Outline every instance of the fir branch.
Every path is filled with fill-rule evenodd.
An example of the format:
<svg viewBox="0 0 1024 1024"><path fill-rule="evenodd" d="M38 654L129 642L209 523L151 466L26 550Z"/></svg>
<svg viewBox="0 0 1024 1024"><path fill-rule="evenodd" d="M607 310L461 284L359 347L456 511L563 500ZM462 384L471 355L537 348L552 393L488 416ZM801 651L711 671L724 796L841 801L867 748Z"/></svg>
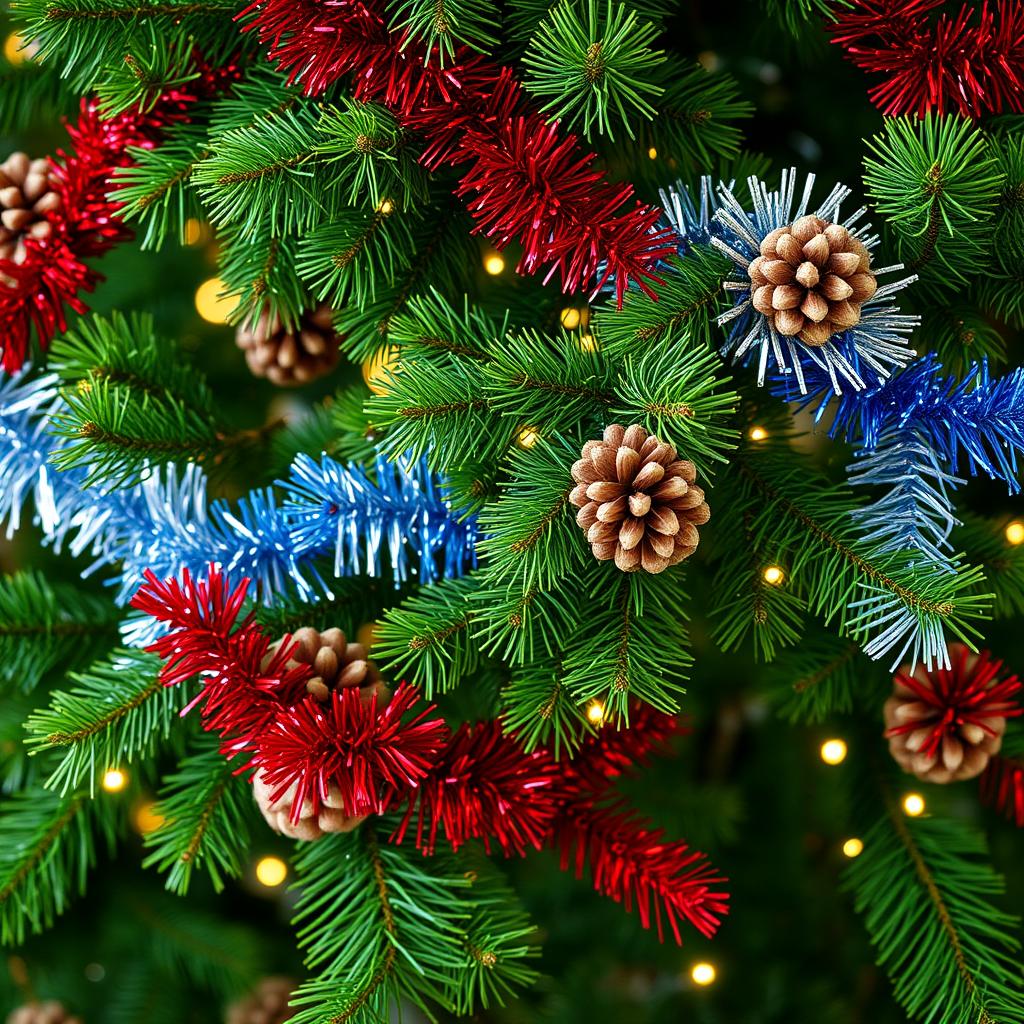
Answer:
<svg viewBox="0 0 1024 1024"><path fill-rule="evenodd" d="M912 1016L924 1019L940 1017L951 1024L975 1024L1016 1019L1024 1014L1024 987L1014 954L1021 947L1014 935L1020 920L998 909L988 899L1003 892L1003 881L983 859L987 849L983 837L966 823L927 817L908 819L891 798L887 798L887 814L864 836L864 852L849 864L846 879L878 952L879 961L892 975L896 997ZM914 941L907 943L907 927L914 927Z"/></svg>
<svg viewBox="0 0 1024 1024"><path fill-rule="evenodd" d="M118 765L151 756L159 743L167 738L186 697L184 689L170 690L159 679L160 661L151 655L135 650L120 650L111 654L106 661L93 665L87 673L70 675L73 689L53 693L49 706L34 712L27 721L28 743L34 753L56 748L64 753L62 759L46 783L64 794L77 790L88 780L88 792L95 795L97 773Z"/></svg>
<svg viewBox="0 0 1024 1024"><path fill-rule="evenodd" d="M253 802L247 778L238 771L238 759L229 759L221 752L216 737L207 734L196 739L193 749L180 761L176 772L165 780L154 812L163 823L144 838L148 853L144 867L153 867L166 876L166 887L180 896L188 893L195 870L204 869L217 893L223 889L226 879L240 877L248 863Z"/></svg>

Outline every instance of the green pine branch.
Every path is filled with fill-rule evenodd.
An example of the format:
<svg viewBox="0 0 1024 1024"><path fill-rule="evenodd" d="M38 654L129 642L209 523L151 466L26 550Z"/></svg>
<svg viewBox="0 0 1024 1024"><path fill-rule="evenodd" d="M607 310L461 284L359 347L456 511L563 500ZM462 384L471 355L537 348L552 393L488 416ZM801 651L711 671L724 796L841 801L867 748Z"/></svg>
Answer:
<svg viewBox="0 0 1024 1024"><path fill-rule="evenodd" d="M96 790L97 774L116 766L152 756L158 744L166 740L188 695L184 687L165 687L159 676L161 661L153 655L136 649L121 649L110 654L106 660L93 665L86 673L71 673L72 688L53 693L48 706L35 711L26 721L27 742L34 753L52 749L62 753L62 758L47 780L47 785L66 794L86 785L92 795Z"/></svg>
<svg viewBox="0 0 1024 1024"><path fill-rule="evenodd" d="M221 892L227 879L240 877L248 864L254 803L248 777L239 773L239 759L231 759L222 754L216 735L204 734L193 741L190 751L179 761L176 771L164 780L154 812L162 821L159 827L145 836L147 854L144 864L166 875L166 888L180 896L188 893L195 871L202 869L208 875L215 891Z"/></svg>
<svg viewBox="0 0 1024 1024"><path fill-rule="evenodd" d="M39 573L27 571L0 578L0 679L24 692L32 691L44 677L56 670L66 672L88 663L104 649L117 642L120 614L112 602L67 584L52 584Z"/></svg>
<svg viewBox="0 0 1024 1024"><path fill-rule="evenodd" d="M847 867L846 884L853 892L857 911L863 914L880 963L892 977L895 996L912 1018L956 1024L1007 1024L1024 1020L1024 979L1018 959L1020 918L1002 911L991 899L1004 891L1003 880L984 859L987 852L984 837L966 822L928 817L908 819L890 798L886 815L865 834L863 852Z"/></svg>
<svg viewBox="0 0 1024 1024"><path fill-rule="evenodd" d="M436 59L440 68L453 61L457 46L461 45L482 53L488 53L498 41L495 34L499 28L500 18L494 6L486 0L389 0L388 6L391 17L391 30L403 37L402 50L414 48L424 50L424 64L430 66Z"/></svg>
<svg viewBox="0 0 1024 1024"><path fill-rule="evenodd" d="M93 801L83 792L63 794L36 786L17 793L0 804L0 830L5 840L0 846L0 940L7 944L21 945L28 934L37 934L52 926L56 918L66 910L74 896L84 894L88 872L94 865L101 847L112 850L116 815L115 804L105 800Z"/></svg>

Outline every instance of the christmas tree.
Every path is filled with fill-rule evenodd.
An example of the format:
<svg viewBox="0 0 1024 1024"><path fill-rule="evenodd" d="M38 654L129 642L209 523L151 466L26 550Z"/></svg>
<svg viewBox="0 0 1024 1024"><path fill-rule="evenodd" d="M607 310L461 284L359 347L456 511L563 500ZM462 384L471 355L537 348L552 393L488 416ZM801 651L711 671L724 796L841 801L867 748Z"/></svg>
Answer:
<svg viewBox="0 0 1024 1024"><path fill-rule="evenodd" d="M1016 462L1024 426L1024 5L1007 0L753 0L732 6L667 0L256 0L12 0L1 24L0 107L0 666L0 935L7 949L0 990L11 1024L212 1022L561 1021L1023 1023L1024 694L1014 670L1024 662L1024 522Z"/></svg>

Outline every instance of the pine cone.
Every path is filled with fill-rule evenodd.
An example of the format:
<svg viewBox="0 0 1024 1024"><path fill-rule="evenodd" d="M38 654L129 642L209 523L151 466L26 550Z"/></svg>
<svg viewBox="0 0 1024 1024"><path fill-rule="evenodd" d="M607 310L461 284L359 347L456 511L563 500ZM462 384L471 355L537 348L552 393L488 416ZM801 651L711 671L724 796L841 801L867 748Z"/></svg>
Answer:
<svg viewBox="0 0 1024 1024"><path fill-rule="evenodd" d="M291 637L296 646L286 666L292 668L299 664L312 665L317 673L306 684L308 693L320 702L326 701L332 690L345 687L359 687L364 702L369 702L376 695L379 707L385 705L390 697L390 691L382 679L375 663L367 657L366 647L358 643L348 643L341 629L333 628L320 632L311 627L302 627ZM268 824L277 832L295 838L309 841L317 839L326 833L351 831L364 821L366 816L350 816L345 813L340 789L332 783L316 814L308 800L303 803L298 821L291 820L296 794L294 783L276 802L271 799L276 789L265 782L262 770L258 770L253 779L255 799ZM283 638L271 646L266 661L284 640Z"/></svg>
<svg viewBox="0 0 1024 1024"><path fill-rule="evenodd" d="M52 226L46 215L58 209L61 203L60 194L55 190L49 161L45 159L30 160L24 152L14 152L0 166L0 258L19 263L24 262L26 256L25 237L45 238L51 233Z"/></svg>
<svg viewBox="0 0 1024 1024"><path fill-rule="evenodd" d="M278 386L297 386L321 377L335 367L339 358L339 339L332 325L332 311L328 305L322 304L314 310L303 314L297 331L286 330L279 316L273 315L266 308L256 321L241 325L236 332L236 344L245 351L247 364L254 375L265 377Z"/></svg>
<svg viewBox="0 0 1024 1024"><path fill-rule="evenodd" d="M380 675L378 667L368 657L366 648L361 643L347 643L344 633L339 628L331 628L321 632L311 627L301 627L290 637L295 646L287 663L288 669L303 664L313 666L316 673L306 684L307 691L319 701L326 701L332 689L354 686L361 688L364 702L377 693L379 702L386 702L389 692ZM271 656L286 638L282 638L271 645L265 660L269 662Z"/></svg>
<svg viewBox="0 0 1024 1024"><path fill-rule="evenodd" d="M48 1000L41 1002L34 1002L23 1005L14 1009L6 1018L7 1024L82 1024L79 1017L70 1015L62 1003L55 1000Z"/></svg>
<svg viewBox="0 0 1024 1024"><path fill-rule="evenodd" d="M614 559L620 570L658 573L692 555L699 541L697 527L709 521L710 512L702 489L694 485L696 471L692 462L677 459L676 450L636 423L625 430L620 424L606 426L602 440L589 441L583 446L582 457L572 466L572 476L577 485L570 494L570 502L578 508L577 521L586 532L596 559Z"/></svg>
<svg viewBox="0 0 1024 1024"><path fill-rule="evenodd" d="M294 1016L297 1010L288 1007L288 1001L291 994L297 986L295 980L285 977L266 977L259 982L255 990L229 1006L226 1013L225 1024L280 1024Z"/></svg>
<svg viewBox="0 0 1024 1024"><path fill-rule="evenodd" d="M752 302L755 309L770 320L780 335L797 337L807 345L817 347L825 345L831 336L854 326L860 321L862 304L874 295L877 289L877 279L870 266L870 255L866 247L845 228L813 215L805 215L788 226L776 229L766 236L760 246L760 255L750 263L748 271L752 286Z"/></svg>
<svg viewBox="0 0 1024 1024"><path fill-rule="evenodd" d="M946 783L976 777L983 772L991 757L1000 750L1007 718L1022 714L1012 697L1022 687L1015 676L998 679L1003 663L991 660L988 652L972 653L964 644L951 644L949 650L951 668L928 670L920 664L911 674L906 666L894 676L894 694L886 700L883 711L892 756L903 770L927 782Z"/></svg>

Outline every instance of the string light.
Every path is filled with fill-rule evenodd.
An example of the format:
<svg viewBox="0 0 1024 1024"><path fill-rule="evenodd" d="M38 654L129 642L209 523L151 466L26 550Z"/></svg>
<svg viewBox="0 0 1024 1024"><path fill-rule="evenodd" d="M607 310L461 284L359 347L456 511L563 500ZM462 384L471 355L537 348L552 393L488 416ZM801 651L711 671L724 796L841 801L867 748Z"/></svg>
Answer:
<svg viewBox="0 0 1024 1024"><path fill-rule="evenodd" d="M562 310L560 317L561 325L568 330L572 330L579 326L581 319L581 314L578 308L568 307Z"/></svg>
<svg viewBox="0 0 1024 1024"><path fill-rule="evenodd" d="M768 438L768 432L763 426L753 426L749 432L749 437L751 441L759 442Z"/></svg>
<svg viewBox="0 0 1024 1024"><path fill-rule="evenodd" d="M124 789L128 781L126 773L119 769L108 769L104 774L102 781L102 786L104 790L114 793Z"/></svg>
<svg viewBox="0 0 1024 1024"><path fill-rule="evenodd" d="M201 283L195 294L195 306L200 316L209 323L220 324L227 323L230 314L237 304L236 299L223 294L225 287L222 281L216 277Z"/></svg>
<svg viewBox="0 0 1024 1024"><path fill-rule="evenodd" d="M693 964L690 971L691 978L695 984L704 987L711 985L716 979L717 971L713 964L705 961L701 961Z"/></svg>
<svg viewBox="0 0 1024 1024"><path fill-rule="evenodd" d="M864 846L863 842L860 838L852 837L843 842L842 851L845 856L852 859L858 856L863 852Z"/></svg>
<svg viewBox="0 0 1024 1024"><path fill-rule="evenodd" d="M3 49L4 56L10 64L17 65L29 60L33 53L33 45L25 46L23 38L17 32L13 32L5 38Z"/></svg>
<svg viewBox="0 0 1024 1024"><path fill-rule="evenodd" d="M184 224L183 239L185 245L193 246L199 244L206 236L206 227L203 222L196 218L188 218Z"/></svg>
<svg viewBox="0 0 1024 1024"><path fill-rule="evenodd" d="M588 719L592 724L597 725L603 724L605 717L605 708L602 702L598 700L594 700L588 705L586 713Z"/></svg>
<svg viewBox="0 0 1024 1024"><path fill-rule="evenodd" d="M380 213L383 216L388 216L394 212L395 206L394 202L390 198L385 198L376 206L376 212Z"/></svg>
<svg viewBox="0 0 1024 1024"><path fill-rule="evenodd" d="M286 880L288 869L284 861L274 856L265 856L257 862L255 872L257 880L265 887L272 888L279 886Z"/></svg>
<svg viewBox="0 0 1024 1024"><path fill-rule="evenodd" d="M518 432L516 436L516 442L521 448L528 449L534 446L540 438L540 433L535 427L529 426L523 426Z"/></svg>
<svg viewBox="0 0 1024 1024"><path fill-rule="evenodd" d="M766 583L773 586L782 584L786 576L780 566L772 565L765 568L763 572L763 578Z"/></svg>
<svg viewBox="0 0 1024 1024"><path fill-rule="evenodd" d="M592 352L596 350L598 346L594 335L589 332L585 332L579 336L578 342L580 349L585 352Z"/></svg>
<svg viewBox="0 0 1024 1024"><path fill-rule="evenodd" d="M1024 543L1024 522L1016 520L1009 523L1005 529L1005 536L1008 543L1015 546Z"/></svg>
<svg viewBox="0 0 1024 1024"><path fill-rule="evenodd" d="M924 813L925 807L925 800L921 794L912 792L905 795L902 804L904 812L911 817L917 817Z"/></svg>
<svg viewBox="0 0 1024 1024"><path fill-rule="evenodd" d="M654 160L658 157L658 152L656 148L652 146L648 150L648 155L649 159Z"/></svg>
<svg viewBox="0 0 1024 1024"><path fill-rule="evenodd" d="M498 253L493 253L486 256L484 260L484 268L487 273L492 276L500 275L505 270L505 262L503 257Z"/></svg>
<svg viewBox="0 0 1024 1024"><path fill-rule="evenodd" d="M384 346L379 349L368 359L362 364L362 372L364 380L371 391L378 396L388 394L389 377L396 372L399 366L398 347L390 346Z"/></svg>
<svg viewBox="0 0 1024 1024"><path fill-rule="evenodd" d="M837 765L843 762L847 755L847 744L842 739L836 738L826 740L821 746L820 753L822 761L829 765Z"/></svg>
<svg viewBox="0 0 1024 1024"><path fill-rule="evenodd" d="M137 831L143 835L153 832L160 828L166 820L164 816L156 811L156 803L152 801L147 801L136 808L133 816L133 820Z"/></svg>

